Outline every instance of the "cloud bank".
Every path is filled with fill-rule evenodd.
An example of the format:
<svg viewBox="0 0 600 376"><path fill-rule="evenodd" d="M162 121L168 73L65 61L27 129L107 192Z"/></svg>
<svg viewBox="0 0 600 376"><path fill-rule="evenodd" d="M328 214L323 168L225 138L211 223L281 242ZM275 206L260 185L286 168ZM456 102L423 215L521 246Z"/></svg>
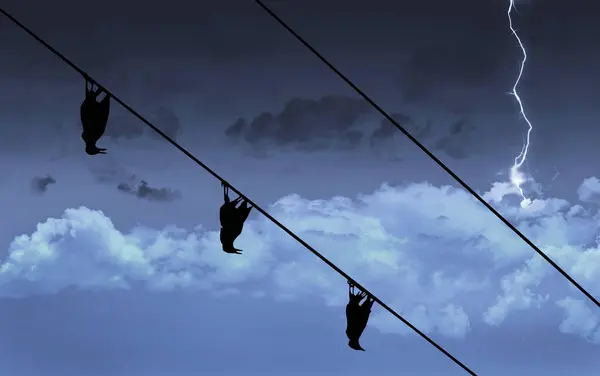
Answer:
<svg viewBox="0 0 600 376"><path fill-rule="evenodd" d="M246 143L256 149L263 150L267 148L291 146L303 150L342 149L351 149L357 146L362 140L364 135L357 127L357 121L362 117L373 113L372 107L363 99L344 96L327 96L318 100L298 98L294 98L288 101L280 113L263 112L250 121L241 118L225 130L226 136L235 141L242 139Z"/></svg>
<svg viewBox="0 0 600 376"><path fill-rule="evenodd" d="M558 330L600 345L600 318L597 311L546 263L464 191L450 187L419 183L395 187L384 185L373 193L355 198L337 197L326 200L309 200L296 195L285 196L267 208L273 215L425 332L462 339L478 325L501 326L510 315L525 315L527 311L544 308L555 321ZM163 291L182 289L212 290L216 294L236 292L287 300L319 295L327 304L341 310L346 302L346 282L269 221L255 214L248 221L238 243L246 251L243 257L233 257L221 252L216 223L200 225L193 229L136 227L127 231L117 228L103 212L84 207L66 209L61 218L50 218L38 224L33 233L16 237L8 247L8 256L0 264L0 296L17 298L37 294L52 294L69 287L84 289L144 289ZM493 203L543 250L593 294L598 297L600 281L599 212L558 198L536 199L527 210L510 203L512 193L507 184L496 184L484 197ZM376 308L370 324L383 332L403 334L410 331L386 312Z"/></svg>
<svg viewBox="0 0 600 376"><path fill-rule="evenodd" d="M398 139L404 140L405 136L394 124L381 116L362 98L329 95L319 99L293 98L286 103L280 112L263 112L250 120L239 118L224 131L225 135L230 141L250 148L251 154L255 156L268 157L270 152L295 150L300 151L315 151L330 150L337 151L363 149L371 152L377 157L387 160L403 160L407 152L398 147ZM464 115L446 127L434 125L431 120L419 121L404 113L392 112L389 116L422 143L436 150L445 152L448 157L458 160L470 158L480 152L480 145L474 137L478 127ZM443 134L438 136L435 128L443 129Z"/></svg>

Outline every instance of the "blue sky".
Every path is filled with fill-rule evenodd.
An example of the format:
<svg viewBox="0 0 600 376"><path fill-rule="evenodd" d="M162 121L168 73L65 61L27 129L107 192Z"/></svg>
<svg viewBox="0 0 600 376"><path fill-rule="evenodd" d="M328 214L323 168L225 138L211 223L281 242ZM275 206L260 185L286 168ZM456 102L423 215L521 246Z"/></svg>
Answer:
<svg viewBox="0 0 600 376"><path fill-rule="evenodd" d="M465 373L377 304L361 341L366 353L349 350L345 336L346 281L265 218L254 211L236 244L245 251L241 256L222 253L218 238L219 183L117 106L113 106L106 137L99 142L109 154L91 157L83 152L77 115L84 83L48 53L2 21L2 41L12 53L2 56L0 167L0 204L4 218L0 239L0 374L19 376L120 375L126 376L247 375L456 375ZM109 0L102 23L78 24L78 4L65 1L65 11L52 23L15 3L9 8L111 89L258 204L480 375L597 375L600 320L598 309L498 220L304 50L294 47L283 31L252 7L231 13L217 6L205 10L203 24L188 15L198 11L178 0L166 9L150 2L144 20L127 1L119 13ZM594 106L596 53L585 49L585 33L569 35L571 42L560 40L548 25L558 22L554 5L529 4L518 20L525 41L531 44L530 70L523 82L522 96L535 127L524 187L533 204L524 210L507 174L527 129L509 95L520 55L506 31L504 4L475 7L480 25L470 25L467 9L443 11L463 20L461 32L444 16L415 5L404 10L404 20L395 32L379 20L398 11L376 2L369 13L355 3L324 27L314 20L331 14L326 6L320 15L278 4L279 10L401 122L594 296L600 297L599 222L600 180L595 157L598 113ZM468 68L437 44L474 43L483 36L496 42ZM589 31L582 4L561 15ZM435 24L413 40L405 36L410 29L424 23ZM358 19L370 33L359 34L353 26ZM220 35L220 44L203 39L205 34ZM210 15L223 17L223 24L210 21Z"/></svg>

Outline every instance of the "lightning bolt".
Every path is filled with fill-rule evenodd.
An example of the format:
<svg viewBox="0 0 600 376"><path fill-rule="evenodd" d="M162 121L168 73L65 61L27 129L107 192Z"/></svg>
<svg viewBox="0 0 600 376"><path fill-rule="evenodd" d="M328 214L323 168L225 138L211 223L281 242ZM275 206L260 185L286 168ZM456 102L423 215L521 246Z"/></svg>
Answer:
<svg viewBox="0 0 600 376"><path fill-rule="evenodd" d="M524 195L522 184L527 181L526 175L519 170L526 160L528 154L530 143L530 136L533 126L529 120L525 112L523 103L518 93L517 89L523 74L527 58L527 53L524 45L513 25L512 16L511 17L512 11L516 9L514 0L509 0L509 4L507 14L510 30L517 41L523 54L518 75L510 94L515 97L519 106L520 114L527 124L528 128L525 141L520 153L514 160L514 164L510 169L510 181L518 190L522 198L521 205L524 208L528 206L532 201Z"/></svg>

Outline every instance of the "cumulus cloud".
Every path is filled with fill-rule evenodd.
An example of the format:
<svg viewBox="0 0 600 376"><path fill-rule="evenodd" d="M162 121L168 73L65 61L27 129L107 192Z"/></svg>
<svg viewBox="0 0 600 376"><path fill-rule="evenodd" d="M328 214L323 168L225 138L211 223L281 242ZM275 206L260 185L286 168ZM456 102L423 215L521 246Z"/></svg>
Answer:
<svg viewBox="0 0 600 376"><path fill-rule="evenodd" d="M493 326L497 326L503 322L510 312L520 310L526 310L532 308L540 308L544 302L549 299L548 293L544 296L534 292L532 287L538 286L545 275L547 271L545 261L541 258L527 260L525 266L503 277L500 284L502 293L497 298L495 304L489 307L484 314L483 318L486 323Z"/></svg>
<svg viewBox="0 0 600 376"><path fill-rule="evenodd" d="M42 194L46 192L49 186L56 183L56 181L52 176L48 175L44 177L34 177L31 182L31 188L34 193L38 194Z"/></svg>
<svg viewBox="0 0 600 376"><path fill-rule="evenodd" d="M171 202L181 198L180 192L167 188L156 188L149 186L146 181L142 180L137 186L127 183L121 183L116 187L120 191L136 197L140 199L145 199L150 201L167 202Z"/></svg>
<svg viewBox="0 0 600 376"><path fill-rule="evenodd" d="M595 177L589 177L591 178L586 178L580 186L577 192L581 201L586 202L596 203L596 204L600 203L600 180Z"/></svg>
<svg viewBox="0 0 600 376"><path fill-rule="evenodd" d="M556 302L557 306L563 309L565 313L565 318L560 325L560 329L563 333L572 334L577 334L591 342L596 344L600 344L600 315L590 309L583 300L567 297Z"/></svg>
<svg viewBox="0 0 600 376"><path fill-rule="evenodd" d="M562 280L549 278L554 272L545 262L464 191L448 186L435 187L425 182L394 187L384 185L375 192L355 198L339 197L311 201L294 194L283 197L268 208L271 214L393 307L423 331L461 339L479 322L498 327L513 313L542 308L555 310L557 330L593 341L597 339L599 316L578 295ZM0 265L0 296L14 297L55 293L70 286L86 289L128 289L144 287L153 290L169 290L175 288L206 289L222 295L239 292L281 299L297 299L309 295L318 295L329 305L342 311L347 299L345 281L270 222L256 214L249 219L238 242L246 251L243 257L232 257L221 251L216 223L189 229L175 227L118 229L102 211L81 207L66 210L62 217L41 221L31 235L17 236L9 246L8 255ZM597 296L600 283L600 252L597 239L600 228L598 213L556 198L539 199L536 204L525 209L508 203L512 192L496 189L494 193L486 192L486 198L494 201L495 205L542 249L584 286ZM382 309L375 309L370 324L383 332L403 334L409 331ZM565 317L561 324L558 316L562 309Z"/></svg>

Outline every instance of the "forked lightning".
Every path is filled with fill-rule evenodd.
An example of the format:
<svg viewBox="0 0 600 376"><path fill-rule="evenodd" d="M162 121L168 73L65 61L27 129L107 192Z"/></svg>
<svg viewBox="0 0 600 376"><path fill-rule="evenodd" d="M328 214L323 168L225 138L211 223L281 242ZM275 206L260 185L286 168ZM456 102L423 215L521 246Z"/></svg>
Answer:
<svg viewBox="0 0 600 376"><path fill-rule="evenodd" d="M519 106L520 114L527 124L528 128L523 146L519 155L515 158L513 166L510 169L510 181L518 190L522 198L521 207L525 208L529 206L531 200L525 196L522 185L527 179L524 173L519 170L526 160L528 154L530 143L530 135L533 128L532 124L525 113L524 106L517 90L519 84L522 77L527 59L527 53L525 47L513 25L511 14L516 9L514 0L509 0L509 4L507 12L510 30L517 41L523 54L523 58L521 62L519 72L510 94L515 97Z"/></svg>

